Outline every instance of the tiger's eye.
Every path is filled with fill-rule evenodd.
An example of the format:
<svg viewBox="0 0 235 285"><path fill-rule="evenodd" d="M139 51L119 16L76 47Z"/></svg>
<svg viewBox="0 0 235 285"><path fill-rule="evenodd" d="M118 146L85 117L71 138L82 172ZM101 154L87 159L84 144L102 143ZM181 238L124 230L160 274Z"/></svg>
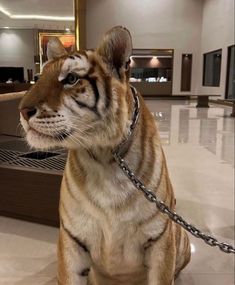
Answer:
<svg viewBox="0 0 235 285"><path fill-rule="evenodd" d="M71 85L73 85L77 82L79 78L76 74L72 73L68 74L68 75L66 79L67 83Z"/></svg>

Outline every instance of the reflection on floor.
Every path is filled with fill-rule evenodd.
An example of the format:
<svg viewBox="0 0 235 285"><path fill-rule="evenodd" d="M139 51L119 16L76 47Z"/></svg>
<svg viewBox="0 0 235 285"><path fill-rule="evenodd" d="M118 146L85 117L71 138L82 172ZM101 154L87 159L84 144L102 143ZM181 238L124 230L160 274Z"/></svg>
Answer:
<svg viewBox="0 0 235 285"><path fill-rule="evenodd" d="M172 182L174 186L177 199L177 211L194 224L198 226L204 231L216 236L220 240L233 243L234 236L234 118L230 118L231 108L213 105L208 109L196 109L195 104L184 101L147 100L147 104L158 122L159 129L167 159ZM56 285L56 249L57 229L0 217L0 285ZM189 266L184 270L176 281L176 285L234 285L234 255L226 255L215 248L211 248L196 238L191 236L192 260Z"/></svg>

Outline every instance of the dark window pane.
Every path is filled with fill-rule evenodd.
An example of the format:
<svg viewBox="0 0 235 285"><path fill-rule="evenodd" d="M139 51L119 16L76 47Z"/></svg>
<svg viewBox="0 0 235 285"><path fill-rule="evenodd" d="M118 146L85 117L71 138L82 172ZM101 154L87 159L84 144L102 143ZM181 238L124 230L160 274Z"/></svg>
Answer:
<svg viewBox="0 0 235 285"><path fill-rule="evenodd" d="M182 54L181 72L181 91L190 91L191 89L191 83L192 65L192 54Z"/></svg>
<svg viewBox="0 0 235 285"><path fill-rule="evenodd" d="M204 54L204 64L203 81L203 85L206 86L219 86L220 84L220 77L221 65L222 51L221 49L219 50Z"/></svg>

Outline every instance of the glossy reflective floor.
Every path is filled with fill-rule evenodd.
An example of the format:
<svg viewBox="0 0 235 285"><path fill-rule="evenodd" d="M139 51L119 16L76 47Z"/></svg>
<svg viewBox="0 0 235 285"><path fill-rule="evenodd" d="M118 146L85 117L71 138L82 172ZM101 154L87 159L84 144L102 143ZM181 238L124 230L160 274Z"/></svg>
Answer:
<svg viewBox="0 0 235 285"><path fill-rule="evenodd" d="M177 211L190 222L200 227L203 231L216 236L219 240L233 243L234 237L234 118L230 118L231 108L213 104L209 109L195 109L195 103L183 101L147 100L147 103L158 123L159 129L167 159L171 178L177 199ZM56 271L56 249L57 229L6 218L0 216L0 285L56 285L55 275ZM191 236L192 261L180 275L175 284L180 285L234 285L234 256L222 253L218 248L211 248L199 240Z"/></svg>

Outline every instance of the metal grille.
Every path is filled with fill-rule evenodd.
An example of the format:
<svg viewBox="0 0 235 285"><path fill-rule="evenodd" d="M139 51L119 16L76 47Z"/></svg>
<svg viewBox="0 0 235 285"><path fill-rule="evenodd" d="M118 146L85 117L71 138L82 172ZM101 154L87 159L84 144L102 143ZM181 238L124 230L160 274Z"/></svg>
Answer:
<svg viewBox="0 0 235 285"><path fill-rule="evenodd" d="M15 151L7 150L0 149L0 164L5 163L3 162L8 162L17 158L18 154L19 155L23 153Z"/></svg>
<svg viewBox="0 0 235 285"><path fill-rule="evenodd" d="M54 152L56 156L54 156L39 160L33 158L23 157L21 156L23 155L27 155L27 153L32 153L32 151L25 152L13 151L15 150L1 149L0 147L0 166L21 166L19 167L41 170L63 171L66 163L66 151L62 150L57 150Z"/></svg>
<svg viewBox="0 0 235 285"><path fill-rule="evenodd" d="M7 164L12 165L25 167L32 168L40 169L55 170L63 170L65 166L65 160L59 159L52 157L54 158L50 158L43 160L38 160L26 158L20 158L13 160L7 162Z"/></svg>

